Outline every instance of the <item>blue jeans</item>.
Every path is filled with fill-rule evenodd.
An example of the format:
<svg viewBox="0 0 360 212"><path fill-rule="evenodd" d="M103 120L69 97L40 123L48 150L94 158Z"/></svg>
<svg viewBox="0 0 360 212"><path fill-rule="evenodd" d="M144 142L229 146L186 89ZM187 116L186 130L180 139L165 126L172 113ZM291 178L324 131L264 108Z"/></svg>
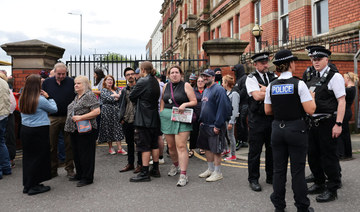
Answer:
<svg viewBox="0 0 360 212"><path fill-rule="evenodd" d="M66 161L65 160L65 149L64 136L62 132L60 131L59 135L58 144L58 159L62 162Z"/></svg>
<svg viewBox="0 0 360 212"><path fill-rule="evenodd" d="M5 132L7 125L8 118L6 118L1 120L0 121L0 178L1 176L1 179L3 174L8 175L6 174L11 174L11 170L9 153L5 143Z"/></svg>

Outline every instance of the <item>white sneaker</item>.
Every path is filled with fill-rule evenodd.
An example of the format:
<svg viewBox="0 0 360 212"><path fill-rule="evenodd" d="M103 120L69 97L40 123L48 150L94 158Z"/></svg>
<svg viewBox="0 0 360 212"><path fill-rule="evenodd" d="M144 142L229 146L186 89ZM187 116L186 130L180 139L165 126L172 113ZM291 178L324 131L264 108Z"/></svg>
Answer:
<svg viewBox="0 0 360 212"><path fill-rule="evenodd" d="M215 171L209 176L211 177L206 178L206 181L209 182L213 182L223 179L222 173L218 172L215 172Z"/></svg>
<svg viewBox="0 0 360 212"><path fill-rule="evenodd" d="M182 174L181 173L178 181L177 184L178 187L182 187L186 185L188 182L188 177L186 175Z"/></svg>
<svg viewBox="0 0 360 212"><path fill-rule="evenodd" d="M180 167L179 166L177 167L173 164L172 164L168 173L168 176L173 176L177 175L180 171Z"/></svg>
<svg viewBox="0 0 360 212"><path fill-rule="evenodd" d="M206 178L210 176L213 172L212 170L211 172L208 168L206 171L200 174L199 175L200 178Z"/></svg>

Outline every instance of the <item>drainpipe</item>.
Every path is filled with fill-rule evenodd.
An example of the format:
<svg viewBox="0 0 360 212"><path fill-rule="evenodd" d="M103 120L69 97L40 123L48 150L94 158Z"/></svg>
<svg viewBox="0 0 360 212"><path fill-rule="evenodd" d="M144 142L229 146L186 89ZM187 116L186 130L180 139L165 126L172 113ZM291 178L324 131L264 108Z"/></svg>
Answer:
<svg viewBox="0 0 360 212"><path fill-rule="evenodd" d="M357 90L356 88L355 105L355 115L356 113L357 117L355 117L355 130L357 134L358 132L358 127L359 129L358 123L359 125L359 119L358 121L359 117L358 112L359 108L358 95L358 88ZM360 48L356 54L355 53L354 60L354 74L357 75L358 75L358 58L360 55ZM358 86L358 82L356 82L355 87L357 88Z"/></svg>
<svg viewBox="0 0 360 212"><path fill-rule="evenodd" d="M359 116L358 112L359 108L358 95L358 89L356 89L355 104L355 111L356 117L354 118L355 120L355 132L358 133L359 123ZM358 59L360 55L360 48L355 55L354 58L354 74L357 75L358 75ZM358 88L358 82L356 82L355 87ZM360 29L359 31L359 44L360 42Z"/></svg>

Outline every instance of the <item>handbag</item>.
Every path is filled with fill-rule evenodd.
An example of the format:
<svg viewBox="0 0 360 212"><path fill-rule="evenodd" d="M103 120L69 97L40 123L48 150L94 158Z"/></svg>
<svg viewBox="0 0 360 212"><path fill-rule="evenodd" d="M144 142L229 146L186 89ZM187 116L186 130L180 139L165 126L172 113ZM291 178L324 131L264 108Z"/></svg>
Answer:
<svg viewBox="0 0 360 212"><path fill-rule="evenodd" d="M80 121L76 121L76 124L78 133L86 133L91 131L92 130L92 126L90 120L82 120ZM72 114L74 117L74 112Z"/></svg>
<svg viewBox="0 0 360 212"><path fill-rule="evenodd" d="M83 133L90 132L92 130L92 126L90 120L83 120L81 121L76 121L77 129L78 133Z"/></svg>
<svg viewBox="0 0 360 212"><path fill-rule="evenodd" d="M173 100L175 105L177 106L175 107L179 107L180 106L176 103L173 92L172 83L170 82L171 95L172 99ZM192 120L191 123L192 123L196 122L197 118L195 112L193 112Z"/></svg>

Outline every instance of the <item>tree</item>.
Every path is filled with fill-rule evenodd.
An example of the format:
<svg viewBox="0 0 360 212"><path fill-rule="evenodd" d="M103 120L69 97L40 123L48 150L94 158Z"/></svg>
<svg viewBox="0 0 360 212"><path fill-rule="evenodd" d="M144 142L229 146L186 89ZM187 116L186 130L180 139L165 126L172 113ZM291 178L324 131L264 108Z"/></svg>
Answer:
<svg viewBox="0 0 360 212"><path fill-rule="evenodd" d="M123 55L116 53L110 52L107 54L102 56L101 60L104 61L125 61L129 60L128 58L123 56Z"/></svg>

